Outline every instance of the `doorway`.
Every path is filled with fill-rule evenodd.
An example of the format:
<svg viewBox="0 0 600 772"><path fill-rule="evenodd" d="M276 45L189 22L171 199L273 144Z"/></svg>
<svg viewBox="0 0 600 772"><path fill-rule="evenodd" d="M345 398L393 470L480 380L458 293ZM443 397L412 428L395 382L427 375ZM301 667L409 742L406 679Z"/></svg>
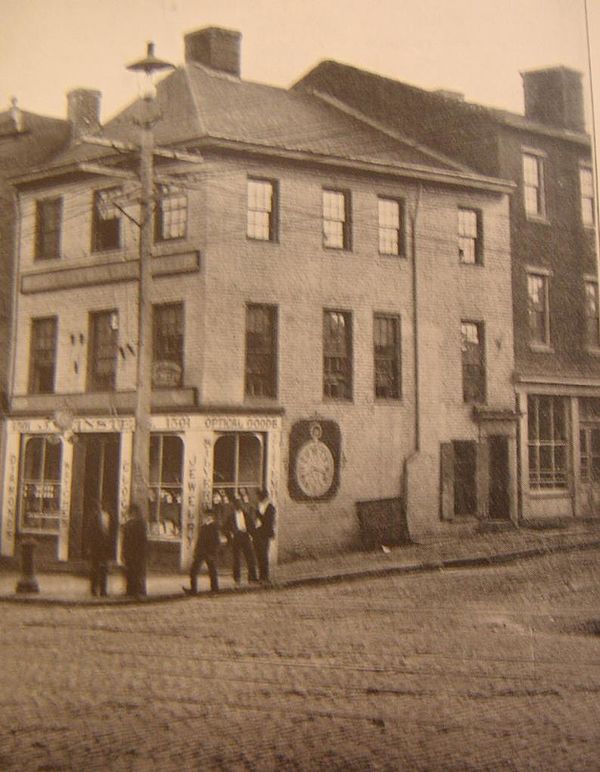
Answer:
<svg viewBox="0 0 600 772"><path fill-rule="evenodd" d="M111 526L111 539L113 547L113 559L116 555L116 548L118 521L118 501L120 450L119 434L105 433L101 434L77 434L73 455L73 480L69 540L69 559L84 559L87 554L91 520L94 510L95 501L99 500L110 516Z"/></svg>
<svg viewBox="0 0 600 772"><path fill-rule="evenodd" d="M596 423L587 425L582 424L580 430L580 477L579 484L580 488L581 514L588 517L596 517L600 515L600 425Z"/></svg>
<svg viewBox="0 0 600 772"><path fill-rule="evenodd" d="M510 519L509 472L508 438L503 435L492 435L488 437L489 457L489 518L494 519Z"/></svg>

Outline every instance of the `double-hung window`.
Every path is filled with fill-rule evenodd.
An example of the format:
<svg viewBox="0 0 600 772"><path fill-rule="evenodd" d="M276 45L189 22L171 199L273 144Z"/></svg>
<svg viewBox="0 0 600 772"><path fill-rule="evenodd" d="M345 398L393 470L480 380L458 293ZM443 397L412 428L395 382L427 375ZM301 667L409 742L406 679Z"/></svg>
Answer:
<svg viewBox="0 0 600 772"><path fill-rule="evenodd" d="M463 402L485 402L486 394L485 360L484 341L484 327L482 323L469 321L462 321L461 326L461 344L463 388Z"/></svg>
<svg viewBox="0 0 600 772"><path fill-rule="evenodd" d="M528 217L542 219L546 217L545 187L544 176L544 156L533 152L523 152L523 183L525 211Z"/></svg>
<svg viewBox="0 0 600 772"><path fill-rule="evenodd" d="M400 317L396 315L380 314L375 314L373 334L374 340L375 395L377 398L400 399L401 395L401 359L400 336Z"/></svg>
<svg viewBox="0 0 600 772"><path fill-rule="evenodd" d="M378 202L378 231L379 253L383 255L390 255L403 256L405 252L404 227L404 202L399 200L389 198L379 197Z"/></svg>
<svg viewBox="0 0 600 772"><path fill-rule="evenodd" d="M595 223L595 208L594 185L592 169L586 165L581 165L579 169L580 193L582 223L587 226L593 227Z"/></svg>
<svg viewBox="0 0 600 772"><path fill-rule="evenodd" d="M98 190L94 192L92 224L92 251L102 251L121 248L121 216L119 208L114 203L121 192L120 188L109 188L111 189Z"/></svg>
<svg viewBox="0 0 600 772"><path fill-rule="evenodd" d="M155 241L165 241L186 238L188 204L187 195L178 186L160 185L155 217Z"/></svg>
<svg viewBox="0 0 600 772"><path fill-rule="evenodd" d="M350 193L346 191L324 189L322 201L323 211L323 245L325 248L351 250L351 214Z"/></svg>
<svg viewBox="0 0 600 772"><path fill-rule="evenodd" d="M261 179L252 179L247 180L247 238L266 241L277 241L278 235L278 187L276 181Z"/></svg>
<svg viewBox="0 0 600 772"><path fill-rule="evenodd" d="M458 247L459 261L464 264L481 264L483 261L481 212L477 210L461 207L458 211Z"/></svg>
<svg viewBox="0 0 600 772"><path fill-rule="evenodd" d="M57 343L57 321L56 317L32 319L31 332L29 378L29 393L33 394L48 393L53 393L55 388L56 351Z"/></svg>
<svg viewBox="0 0 600 772"><path fill-rule="evenodd" d="M60 242L63 206L62 198L55 198L51 199L43 199L36 202L35 258L37 260L55 259L60 257Z"/></svg>
<svg viewBox="0 0 600 772"><path fill-rule="evenodd" d="M90 314L89 329L88 370L88 391L114 391L116 387L116 377L118 342L118 333L119 321L117 311L110 310Z"/></svg>
<svg viewBox="0 0 600 772"><path fill-rule="evenodd" d="M276 357L277 337L277 307L268 305L248 304L246 308L246 341L245 364L245 394L248 396L277 397L277 361Z"/></svg>
<svg viewBox="0 0 600 772"><path fill-rule="evenodd" d="M550 343L549 302L549 274L530 272L527 276L528 311L529 341L532 346L548 347Z"/></svg>
<svg viewBox="0 0 600 772"><path fill-rule="evenodd" d="M183 378L184 328L183 303L153 305L153 363L152 384L154 388L164 388L181 386Z"/></svg>
<svg viewBox="0 0 600 772"><path fill-rule="evenodd" d="M351 316L349 312L333 310L325 310L323 321L323 344L324 396L328 398L347 400L352 400L352 327Z"/></svg>

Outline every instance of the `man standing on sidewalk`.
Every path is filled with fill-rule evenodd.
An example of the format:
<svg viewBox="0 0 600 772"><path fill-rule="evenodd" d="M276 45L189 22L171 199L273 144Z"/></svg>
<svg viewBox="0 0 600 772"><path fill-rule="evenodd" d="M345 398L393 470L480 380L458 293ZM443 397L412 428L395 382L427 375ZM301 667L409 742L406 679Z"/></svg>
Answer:
<svg viewBox="0 0 600 772"><path fill-rule="evenodd" d="M108 596L108 564L111 557L112 548L111 539L111 524L110 515L103 509L99 500L95 500L90 527L89 539L90 573L90 589L93 596Z"/></svg>
<svg viewBox="0 0 600 772"><path fill-rule="evenodd" d="M252 541L252 537L254 530L254 525L252 517L249 511L245 511L241 499L237 497L234 500L233 510L228 519L226 532L232 544L233 577L236 584L241 582L241 553L243 553L246 562L249 582L257 582L256 563Z"/></svg>
<svg viewBox="0 0 600 772"><path fill-rule="evenodd" d="M275 531L276 510L270 499L269 492L264 488L259 494L259 500L257 508L256 525L253 538L259 573L259 581L266 583L270 583L269 568L269 550L271 539L274 539Z"/></svg>
<svg viewBox="0 0 600 772"><path fill-rule="evenodd" d="M148 541L146 522L137 504L130 504L130 516L123 526L122 554L126 573L126 595L139 597L147 595L146 584Z"/></svg>
<svg viewBox="0 0 600 772"><path fill-rule="evenodd" d="M198 595L198 574L203 562L205 561L209 572L211 591L216 593L219 589L218 582L218 572L217 561L220 544L219 527L212 510L206 510L204 520L200 528L194 551L193 559L190 569L190 588L183 587L185 594Z"/></svg>

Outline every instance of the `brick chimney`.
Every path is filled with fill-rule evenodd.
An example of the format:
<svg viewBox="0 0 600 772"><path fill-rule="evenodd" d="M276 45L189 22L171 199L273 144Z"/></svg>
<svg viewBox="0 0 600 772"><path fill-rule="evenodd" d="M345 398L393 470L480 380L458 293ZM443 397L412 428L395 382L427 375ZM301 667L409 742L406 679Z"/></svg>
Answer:
<svg viewBox="0 0 600 772"><path fill-rule="evenodd" d="M241 69L240 52L241 32L215 27L208 27L186 34L184 38L186 63L196 62L212 69L240 77Z"/></svg>
<svg viewBox="0 0 600 772"><path fill-rule="evenodd" d="M530 71L521 73L523 81L525 109L525 116L530 119L557 128L562 128L580 132L585 132L584 103L583 97L582 76L580 72L563 66L558 66Z"/></svg>
<svg viewBox="0 0 600 772"><path fill-rule="evenodd" d="M96 131L100 128L100 108L101 92L90 89L78 88L67 93L67 116L72 128L72 139L75 140L83 135L92 133Z"/></svg>

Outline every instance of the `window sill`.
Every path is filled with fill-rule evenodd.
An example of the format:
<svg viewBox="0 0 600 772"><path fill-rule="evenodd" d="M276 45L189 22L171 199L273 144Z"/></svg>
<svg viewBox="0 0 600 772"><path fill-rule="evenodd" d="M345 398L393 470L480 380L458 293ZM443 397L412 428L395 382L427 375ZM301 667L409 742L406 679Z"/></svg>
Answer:
<svg viewBox="0 0 600 772"><path fill-rule="evenodd" d="M266 244L279 244L279 239L273 238L266 238L254 237L246 234L246 241L255 243Z"/></svg>
<svg viewBox="0 0 600 772"><path fill-rule="evenodd" d="M328 404L353 404L354 402L353 398L335 397L331 397L323 396L323 403Z"/></svg>
<svg viewBox="0 0 600 772"><path fill-rule="evenodd" d="M485 266L484 262L482 261L478 261L471 263L459 260L459 264L460 266L464 266L468 268L484 268Z"/></svg>
<svg viewBox="0 0 600 772"><path fill-rule="evenodd" d="M402 405L404 399L400 396L401 397L375 397L374 402L375 405L386 405L395 406Z"/></svg>
<svg viewBox="0 0 600 772"><path fill-rule="evenodd" d="M378 252L378 256L381 258L389 258L406 260L407 259L407 255L406 254L398 253L390 253Z"/></svg>
<svg viewBox="0 0 600 772"><path fill-rule="evenodd" d="M547 225L551 224L550 220L544 215L528 214L526 211L525 215L526 221L534 224Z"/></svg>
<svg viewBox="0 0 600 772"><path fill-rule="evenodd" d="M596 357L600 357L600 347L592 346L586 346L586 353L591 356Z"/></svg>
<svg viewBox="0 0 600 772"><path fill-rule="evenodd" d="M340 247L337 247L322 245L322 249L325 251L330 252L344 252L351 253L352 249L348 247L344 246Z"/></svg>
<svg viewBox="0 0 600 772"><path fill-rule="evenodd" d="M543 353L552 354L556 352L553 347L547 344L543 344L529 343L528 346L530 351L537 353Z"/></svg>
<svg viewBox="0 0 600 772"><path fill-rule="evenodd" d="M554 488L546 490L531 489L530 487L529 492L529 497L539 499L564 498L569 498L570 494L567 488Z"/></svg>

